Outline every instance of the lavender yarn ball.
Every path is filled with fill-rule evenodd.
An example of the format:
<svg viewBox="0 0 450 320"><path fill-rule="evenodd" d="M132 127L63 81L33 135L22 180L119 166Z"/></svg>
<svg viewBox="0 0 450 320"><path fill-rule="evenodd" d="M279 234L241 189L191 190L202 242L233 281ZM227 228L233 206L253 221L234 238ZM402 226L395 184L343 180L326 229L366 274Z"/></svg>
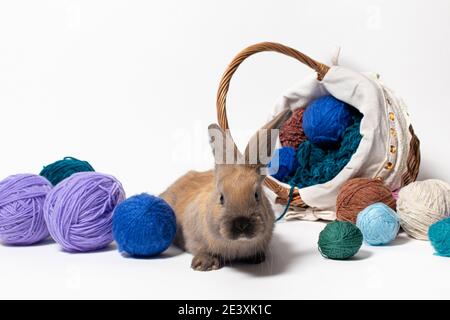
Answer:
<svg viewBox="0 0 450 320"><path fill-rule="evenodd" d="M10 176L0 182L0 242L11 245L30 245L41 241L47 238L49 234L43 215L43 207L45 198L52 187L51 183L43 177L32 174L19 174Z"/></svg>
<svg viewBox="0 0 450 320"><path fill-rule="evenodd" d="M56 186L49 193L44 204L44 217L50 233L54 240L60 244L65 251L74 252L84 252L102 249L112 242L113 238L112 233L112 218L114 209L119 203L125 199L125 192L120 182L112 176L94 172L83 172L74 174L62 181Z"/></svg>

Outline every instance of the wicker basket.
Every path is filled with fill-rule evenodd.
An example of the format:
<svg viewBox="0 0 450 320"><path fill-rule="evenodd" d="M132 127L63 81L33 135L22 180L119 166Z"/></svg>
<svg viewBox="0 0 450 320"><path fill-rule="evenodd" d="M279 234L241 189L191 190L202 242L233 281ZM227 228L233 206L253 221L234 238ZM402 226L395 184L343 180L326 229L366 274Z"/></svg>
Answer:
<svg viewBox="0 0 450 320"><path fill-rule="evenodd" d="M330 67L314 60L302 53L294 49L277 43L263 42L246 48L237 55L228 66L222 77L217 94L217 113L219 125L224 129L229 129L226 107L226 102L227 94L232 77L239 66L245 59L258 52L273 51L289 56L310 67L316 72L318 78L313 81L321 82L330 70ZM403 172L397 174L402 182L397 182L397 187L403 186L415 181L419 170L420 158L419 141L413 130L412 126L408 124L408 145L405 146L408 150ZM266 186L276 194L276 203L286 205L288 201L291 189L289 186L276 180L272 177L266 177L265 182ZM298 188L294 188L291 195L290 210L295 211L308 209L310 205L306 203L301 196ZM385 87L381 87L383 91L383 95L386 106L392 105L392 93L388 91ZM409 117L404 109L405 117ZM381 179L383 177L371 177Z"/></svg>

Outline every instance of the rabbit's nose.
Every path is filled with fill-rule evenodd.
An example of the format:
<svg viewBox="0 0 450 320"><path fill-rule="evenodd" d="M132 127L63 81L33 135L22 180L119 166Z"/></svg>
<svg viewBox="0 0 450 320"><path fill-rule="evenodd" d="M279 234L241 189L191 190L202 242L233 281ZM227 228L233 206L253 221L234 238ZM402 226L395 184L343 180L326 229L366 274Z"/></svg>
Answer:
<svg viewBox="0 0 450 320"><path fill-rule="evenodd" d="M249 219L245 217L241 217L234 219L233 224L234 229L240 232L245 232L248 228L249 230L250 223L250 219Z"/></svg>

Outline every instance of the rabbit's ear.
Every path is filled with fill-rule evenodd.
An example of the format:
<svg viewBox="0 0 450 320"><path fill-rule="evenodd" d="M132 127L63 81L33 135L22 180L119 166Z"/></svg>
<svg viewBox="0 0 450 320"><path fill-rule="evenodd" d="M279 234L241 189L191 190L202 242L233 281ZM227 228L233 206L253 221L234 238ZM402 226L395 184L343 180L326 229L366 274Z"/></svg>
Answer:
<svg viewBox="0 0 450 320"><path fill-rule="evenodd" d="M216 124L212 124L208 126L208 131L210 139L210 143L215 159L215 164L235 164L239 163L242 159L242 155L235 144L228 129L224 130Z"/></svg>
<svg viewBox="0 0 450 320"><path fill-rule="evenodd" d="M253 135L248 144L245 150L244 156L245 158L245 163L251 165L255 165L258 167L267 165L272 157L275 147L276 141L278 137L279 129L284 122L290 117L292 113L290 109L285 109L276 116Z"/></svg>

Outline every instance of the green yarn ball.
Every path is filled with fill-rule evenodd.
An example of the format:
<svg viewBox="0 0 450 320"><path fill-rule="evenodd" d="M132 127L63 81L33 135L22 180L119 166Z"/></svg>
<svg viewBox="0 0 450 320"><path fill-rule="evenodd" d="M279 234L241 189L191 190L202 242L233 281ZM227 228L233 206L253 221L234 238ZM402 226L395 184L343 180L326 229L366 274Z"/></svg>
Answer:
<svg viewBox="0 0 450 320"><path fill-rule="evenodd" d="M51 182L53 186L57 185L60 182L73 174L80 172L95 171L93 167L86 161L79 160L75 158L71 157L66 157L62 160L59 160L53 163L48 165L43 168L39 175L44 177Z"/></svg>
<svg viewBox="0 0 450 320"><path fill-rule="evenodd" d="M336 260L345 260L355 255L361 247L363 240L363 236L360 230L352 223L344 221L336 221L328 224L320 233L318 242L319 250L323 257Z"/></svg>

